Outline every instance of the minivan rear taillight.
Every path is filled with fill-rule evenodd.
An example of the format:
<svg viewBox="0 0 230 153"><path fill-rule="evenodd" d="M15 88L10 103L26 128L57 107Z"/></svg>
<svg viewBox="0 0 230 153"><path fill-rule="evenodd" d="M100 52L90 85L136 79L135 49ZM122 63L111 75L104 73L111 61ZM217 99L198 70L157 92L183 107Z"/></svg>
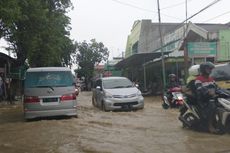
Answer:
<svg viewBox="0 0 230 153"><path fill-rule="evenodd" d="M40 102L40 99L36 96L25 96L24 99L24 103L35 103Z"/></svg>
<svg viewBox="0 0 230 153"><path fill-rule="evenodd" d="M72 100L76 100L76 95L77 94L74 93L70 94L62 95L60 98L61 101Z"/></svg>

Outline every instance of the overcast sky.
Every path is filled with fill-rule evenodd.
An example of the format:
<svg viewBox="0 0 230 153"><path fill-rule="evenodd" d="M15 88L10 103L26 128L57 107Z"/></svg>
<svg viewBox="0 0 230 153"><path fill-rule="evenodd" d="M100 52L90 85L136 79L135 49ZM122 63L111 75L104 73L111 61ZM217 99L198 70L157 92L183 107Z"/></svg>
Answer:
<svg viewBox="0 0 230 153"><path fill-rule="evenodd" d="M121 56L122 51L125 51L127 37L130 33L133 24L135 20L150 19L154 22L158 22L157 5L157 0L71 0L75 8L68 14L71 18L71 25L72 29L71 34L72 39L82 42L84 40L88 41L94 38L99 42L103 42L105 46L109 48L110 54L110 59L117 56ZM230 0L221 0L215 4L190 20L194 23L226 23L230 22ZM161 22L181 22L185 20L185 0L160 0L161 16ZM187 13L189 17L198 12L216 0L187 0Z"/></svg>
<svg viewBox="0 0 230 153"><path fill-rule="evenodd" d="M135 20L150 19L154 22L158 22L157 5L157 0L72 0L73 5L74 9L69 12L68 15L71 19L71 38L79 42L86 40L88 43L90 40L95 38L98 42L102 42L108 48L110 52L110 60L113 57L120 56L125 50L127 39L127 37L130 33L133 24ZM195 23L226 23L230 22L230 0L221 0L215 4L190 20ZM160 0L161 16L161 22L181 22L185 20L185 0ZM187 7L188 17L198 12L202 9L210 4L216 0L187 0ZM0 51L5 44L5 43L0 40Z"/></svg>

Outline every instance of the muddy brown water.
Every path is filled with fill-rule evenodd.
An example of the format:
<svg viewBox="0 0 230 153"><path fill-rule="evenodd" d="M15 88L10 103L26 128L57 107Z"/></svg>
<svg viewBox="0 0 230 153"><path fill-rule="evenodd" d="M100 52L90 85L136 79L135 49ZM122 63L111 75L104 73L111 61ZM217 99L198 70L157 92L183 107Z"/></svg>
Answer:
<svg viewBox="0 0 230 153"><path fill-rule="evenodd" d="M78 103L79 107L78 114L79 118L64 118L42 119L29 122L25 122L23 118L22 106L21 104L13 105L0 105L0 153L230 153L230 134L218 135L198 132L182 128L181 124L178 120L178 110L176 109L163 110L161 106L161 99L158 97L145 97L145 108L142 110L127 112L104 112L92 106L91 101L91 92L81 92L78 98Z"/></svg>

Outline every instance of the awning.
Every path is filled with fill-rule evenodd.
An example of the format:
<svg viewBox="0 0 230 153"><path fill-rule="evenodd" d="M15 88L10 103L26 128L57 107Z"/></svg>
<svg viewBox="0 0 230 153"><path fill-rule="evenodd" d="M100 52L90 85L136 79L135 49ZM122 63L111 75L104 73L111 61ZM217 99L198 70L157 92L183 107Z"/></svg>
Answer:
<svg viewBox="0 0 230 153"><path fill-rule="evenodd" d="M129 57L122 60L116 64L115 63L115 67L122 68L129 67L133 67L140 66L145 63L154 59L157 58L161 57L161 52L150 52L148 53L137 53L130 56ZM166 55L170 53L171 53L171 51L169 52L164 52L164 55Z"/></svg>
<svg viewBox="0 0 230 153"><path fill-rule="evenodd" d="M8 60L15 61L15 59L1 52L0 53L0 59Z"/></svg>
<svg viewBox="0 0 230 153"><path fill-rule="evenodd" d="M16 62L16 59L13 58L5 54L0 52L0 67L3 68L6 66L4 65L9 63L8 62L12 63Z"/></svg>

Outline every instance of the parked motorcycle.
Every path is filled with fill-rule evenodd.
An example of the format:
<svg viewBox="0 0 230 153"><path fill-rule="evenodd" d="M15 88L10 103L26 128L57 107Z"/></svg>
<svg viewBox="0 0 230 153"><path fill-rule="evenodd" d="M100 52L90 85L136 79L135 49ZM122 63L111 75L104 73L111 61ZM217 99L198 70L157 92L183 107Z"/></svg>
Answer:
<svg viewBox="0 0 230 153"><path fill-rule="evenodd" d="M168 90L163 96L163 102L162 107L165 109L172 108L176 108L182 106L184 102L184 96L183 96L181 87L175 87L168 89Z"/></svg>
<svg viewBox="0 0 230 153"><path fill-rule="evenodd" d="M217 89L211 97L209 98L208 105L212 105L216 107L215 108L212 114L206 114L209 115L213 115L208 117L209 118L205 120L205 119L201 117L201 113L197 107L196 103L195 101L191 101L191 99L195 99L193 98L187 98L190 99L190 100L186 100L185 99L184 104L180 109L180 114L179 119L182 123L184 128L185 127L190 128L196 130L205 130L211 132L211 133L222 134L230 130L230 95L229 91L222 89Z"/></svg>

